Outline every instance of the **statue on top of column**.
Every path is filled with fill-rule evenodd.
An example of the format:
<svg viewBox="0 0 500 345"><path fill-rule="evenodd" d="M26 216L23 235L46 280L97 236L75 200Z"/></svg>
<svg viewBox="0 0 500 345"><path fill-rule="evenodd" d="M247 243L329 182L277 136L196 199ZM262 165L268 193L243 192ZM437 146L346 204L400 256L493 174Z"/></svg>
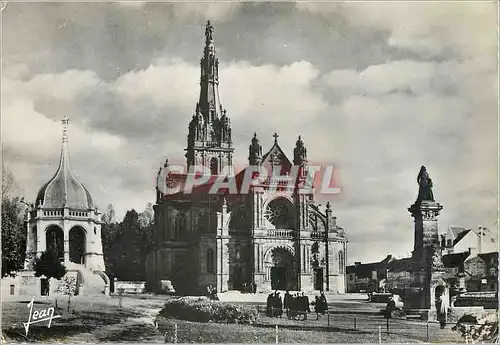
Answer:
<svg viewBox="0 0 500 345"><path fill-rule="evenodd" d="M432 190L433 184L431 179L427 171L426 170L425 166L422 166L418 175L417 180L417 181L419 185L419 191L418 196L415 204L419 204L423 201L435 201L434 198Z"/></svg>

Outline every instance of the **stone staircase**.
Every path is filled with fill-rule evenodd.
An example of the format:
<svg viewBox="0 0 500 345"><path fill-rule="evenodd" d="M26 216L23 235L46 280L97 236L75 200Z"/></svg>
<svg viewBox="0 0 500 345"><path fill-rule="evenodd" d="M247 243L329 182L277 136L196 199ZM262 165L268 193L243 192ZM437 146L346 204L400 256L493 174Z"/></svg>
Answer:
<svg viewBox="0 0 500 345"><path fill-rule="evenodd" d="M105 279L108 277L102 272L92 271L88 269L83 265L69 262L66 266L68 271L67 275L77 276L78 285L78 295L92 296L93 295L102 295L109 291L109 279Z"/></svg>

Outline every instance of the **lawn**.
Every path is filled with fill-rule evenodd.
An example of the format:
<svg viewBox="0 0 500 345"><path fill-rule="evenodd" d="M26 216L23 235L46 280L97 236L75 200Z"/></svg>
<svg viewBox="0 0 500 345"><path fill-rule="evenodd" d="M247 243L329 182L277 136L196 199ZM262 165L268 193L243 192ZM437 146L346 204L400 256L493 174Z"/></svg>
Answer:
<svg viewBox="0 0 500 345"><path fill-rule="evenodd" d="M59 307L55 314L63 315L60 319L56 319L49 330L46 323L31 325L27 338L22 323L27 321L29 311L26 305L30 301L3 301L2 320L3 332L9 342L18 342L37 341L48 342L63 341L71 343L80 342L126 342L154 343L173 342L177 324L177 343L276 343L276 325L278 325L278 343L379 343L379 326L381 327L380 340L385 343L411 343L420 342L449 343L464 342L459 334L450 330L451 326L441 331L438 324L429 323L428 332L426 322L405 320L390 320L388 333L386 321L379 315L330 314L330 323L325 315L316 320L315 314L310 314L307 321L299 321L266 317L262 312L256 323L251 325L203 323L156 317L158 329L154 326L153 321L167 298L153 298L143 299L128 297L123 297L121 309L118 297L105 297L98 299L71 299L71 313L67 312L67 300L59 301ZM34 311L56 305L54 300L42 300L35 302Z"/></svg>
<svg viewBox="0 0 500 345"><path fill-rule="evenodd" d="M181 320L157 317L159 329L169 342L174 342L175 326L177 324L177 342L182 343L272 343L276 342L276 324L278 328L278 342L283 343L379 343L379 326L380 328L380 340L385 343L444 342L464 342L458 333L451 331L451 324L446 330L441 330L438 324L418 321L400 320L389 320L389 331L387 331L387 320L379 316L361 315L331 315L329 324L327 316L322 316L317 321L315 315L310 314L308 320L304 321L289 320L285 318L270 318L261 314L257 322L252 325L246 325L189 322Z"/></svg>
<svg viewBox="0 0 500 345"><path fill-rule="evenodd" d="M169 319L158 317L159 329L164 335L167 342L173 343L175 336L175 323L177 326L177 343L276 343L276 330L275 325L265 323L252 325L219 324L213 323L200 323ZM277 334L279 343L378 343L378 333L341 329L337 328L321 329L310 327L288 326L278 326ZM398 343L419 342L418 340L396 334L382 334L382 342Z"/></svg>
<svg viewBox="0 0 500 345"><path fill-rule="evenodd" d="M108 303L93 303L88 301L76 300L71 302L70 312L67 311L67 299L64 299L55 310L54 315L61 315L61 318L54 319L50 328L47 327L48 322L30 325L28 335L26 335L23 323L28 320L29 310L26 306L30 301L10 301L2 303L2 331L8 340L24 342L29 341L60 341L77 334L88 333L105 326L119 324L128 318L140 317L141 313L136 312L130 309L120 308L116 305L112 305ZM54 302L50 300L44 300L40 301L35 301L33 310L41 310L50 307L54 307Z"/></svg>

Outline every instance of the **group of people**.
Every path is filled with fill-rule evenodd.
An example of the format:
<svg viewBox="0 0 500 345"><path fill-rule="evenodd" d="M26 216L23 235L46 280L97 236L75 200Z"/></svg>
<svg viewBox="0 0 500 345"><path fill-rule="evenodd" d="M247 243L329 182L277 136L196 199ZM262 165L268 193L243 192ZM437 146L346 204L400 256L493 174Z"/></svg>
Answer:
<svg viewBox="0 0 500 345"><path fill-rule="evenodd" d="M287 290L282 301L279 291L275 291L274 293L269 294L267 300L266 315L270 317L282 317L283 313L283 309L285 309L288 319L300 319L300 316L303 316L302 320L307 320L307 315L311 312L309 298L304 292L300 292L292 294ZM328 309L326 298L323 292L321 292L320 296L316 296L313 303L318 320L320 314L324 314Z"/></svg>
<svg viewBox="0 0 500 345"><path fill-rule="evenodd" d="M256 293L257 287L255 283L253 282L246 282L242 284L240 290L241 293Z"/></svg>
<svg viewBox="0 0 500 345"><path fill-rule="evenodd" d="M217 293L217 290L213 284L208 284L207 287L206 295L209 299L214 300L219 300Z"/></svg>

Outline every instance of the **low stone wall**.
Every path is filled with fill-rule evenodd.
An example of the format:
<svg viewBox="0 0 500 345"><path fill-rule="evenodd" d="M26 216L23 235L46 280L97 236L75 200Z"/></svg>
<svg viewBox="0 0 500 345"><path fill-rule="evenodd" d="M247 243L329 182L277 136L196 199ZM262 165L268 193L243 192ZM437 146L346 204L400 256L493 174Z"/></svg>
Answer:
<svg viewBox="0 0 500 345"><path fill-rule="evenodd" d="M478 320L492 315L498 316L497 310L493 309L485 309L482 307L475 306L471 307L459 307L451 308L449 313L447 317L447 322L457 322L462 316L467 315L471 315L475 316Z"/></svg>
<svg viewBox="0 0 500 345"><path fill-rule="evenodd" d="M144 293L146 289L145 288L145 281L116 281L114 282L115 284L114 289L115 293L136 294Z"/></svg>
<svg viewBox="0 0 500 345"><path fill-rule="evenodd" d="M452 306L457 307L482 307L485 309L498 309L498 296L496 292L492 291L493 292L466 292L459 295L455 297L453 303L452 301Z"/></svg>

